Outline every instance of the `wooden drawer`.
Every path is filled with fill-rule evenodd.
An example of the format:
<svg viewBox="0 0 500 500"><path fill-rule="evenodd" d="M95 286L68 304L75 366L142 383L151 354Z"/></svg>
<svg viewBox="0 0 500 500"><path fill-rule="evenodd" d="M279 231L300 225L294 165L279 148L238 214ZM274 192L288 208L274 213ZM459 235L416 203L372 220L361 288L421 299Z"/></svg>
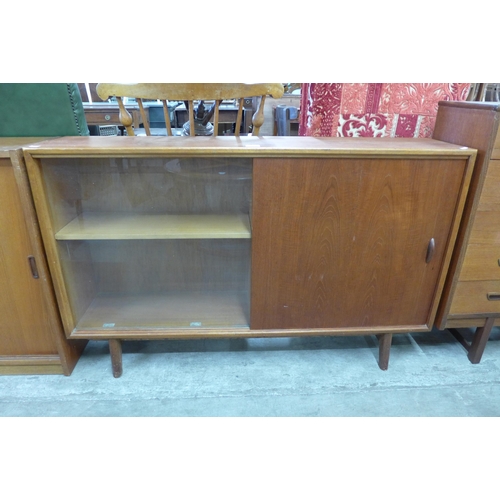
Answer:
<svg viewBox="0 0 500 500"><path fill-rule="evenodd" d="M482 211L476 213L469 241L469 245L486 245L497 246L500 250L500 212L496 211Z"/></svg>
<svg viewBox="0 0 500 500"><path fill-rule="evenodd" d="M484 183L479 203L478 210L481 211L488 211L495 210L500 212L500 159L498 160L492 160L489 162L488 171Z"/></svg>
<svg viewBox="0 0 500 500"><path fill-rule="evenodd" d="M88 125L100 125L107 124L120 125L121 123L119 119L119 111L114 111L86 110L85 114Z"/></svg>
<svg viewBox="0 0 500 500"><path fill-rule="evenodd" d="M492 280L490 281L479 281L459 282L456 288L453 301L450 310L450 315L456 316L493 315L500 315L500 280ZM498 297L499 300L493 300Z"/></svg>
<svg viewBox="0 0 500 500"><path fill-rule="evenodd" d="M460 281L496 280L500 280L500 267L499 263L500 255L500 245L469 245L466 254L460 275Z"/></svg>

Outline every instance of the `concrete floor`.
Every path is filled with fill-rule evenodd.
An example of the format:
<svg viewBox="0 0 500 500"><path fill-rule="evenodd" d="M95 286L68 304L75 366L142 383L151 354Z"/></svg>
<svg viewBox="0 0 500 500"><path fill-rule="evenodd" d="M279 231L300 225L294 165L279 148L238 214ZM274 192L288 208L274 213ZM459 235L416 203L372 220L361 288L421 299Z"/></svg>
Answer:
<svg viewBox="0 0 500 500"><path fill-rule="evenodd" d="M500 416L500 330L494 328L480 364L473 365L468 361L464 347L448 332L400 334L393 337L389 370L381 371L377 364L378 352L377 341L373 336L179 341L136 341L124 343L123 365L124 371L121 378L113 379L107 342L90 342L71 376L48 375L42 376L0 376L0 416L234 416L297 417L318 416L455 417Z"/></svg>

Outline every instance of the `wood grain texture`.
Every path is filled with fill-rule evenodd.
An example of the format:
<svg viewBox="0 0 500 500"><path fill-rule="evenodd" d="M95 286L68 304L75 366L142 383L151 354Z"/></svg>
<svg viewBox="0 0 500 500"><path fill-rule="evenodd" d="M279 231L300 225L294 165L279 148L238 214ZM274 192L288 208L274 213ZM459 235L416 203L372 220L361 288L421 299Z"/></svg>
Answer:
<svg viewBox="0 0 500 500"><path fill-rule="evenodd" d="M25 148L35 159L43 156L62 157L81 157L85 158L98 157L126 158L157 157L199 157L203 158L222 157L254 158L259 157L359 157L399 157L413 155L421 157L426 156L445 155L465 157L472 154L461 146L431 139L397 138L380 138L362 137L352 138L330 137L292 137L288 136L272 137L236 137L230 136L208 137L176 137L120 136L116 137L96 136L63 137L45 141L32 147Z"/></svg>
<svg viewBox="0 0 500 500"><path fill-rule="evenodd" d="M0 247L0 272L2 276L0 288L1 297L0 306L0 374L59 373L70 375L86 343L85 341L65 341L44 252L23 157L17 139L7 141L1 140L0 144L10 159L4 159L4 153L0 154L0 229L2 236ZM28 264L28 258L33 260L36 264L38 278L34 279ZM20 143L31 142L28 138L18 140Z"/></svg>
<svg viewBox="0 0 500 500"><path fill-rule="evenodd" d="M60 240L151 239L245 239L251 237L250 225L248 215L181 215L147 214L99 213L94 212L81 214L55 234L55 239Z"/></svg>
<svg viewBox="0 0 500 500"><path fill-rule="evenodd" d="M491 331L493 327L495 322L495 318L491 317L486 319L485 325L477 329L476 333L474 335L468 354L468 359L472 362L470 363L476 364L480 362L483 353Z"/></svg>
<svg viewBox="0 0 500 500"><path fill-rule="evenodd" d="M486 240L495 238L497 215L483 215L482 212L500 212L500 203L497 186L500 179L500 162L491 160L494 149L494 143L498 141L499 127L499 103L458 103L442 102L439 107L433 138L459 145L468 146L477 150L476 160L465 207L441 301L436 318L436 327L445 328L448 324L448 317L467 310L472 314L470 306L464 304L458 289L464 271L466 279L488 279L488 270L495 272L496 268L484 260L485 268L481 269L481 264L476 258L477 250L468 251L469 244L483 244ZM488 228L484 223L495 224ZM480 301L480 297L473 301Z"/></svg>
<svg viewBox="0 0 500 500"><path fill-rule="evenodd" d="M56 192L64 193L64 179L54 179L54 183L49 182L47 188L41 163L25 151L24 156L32 192L45 250L59 310L65 333L68 337L75 325L75 317L70 300L64 277L63 264L59 255L57 243L54 237L55 232L77 215L76 208L71 208L71 203L61 203L65 210L53 209L47 194L47 189L49 193L53 193L56 185ZM80 272L85 271L82 265ZM62 200L66 200L66 196L62 196ZM67 207L69 212L65 213Z"/></svg>
<svg viewBox="0 0 500 500"><path fill-rule="evenodd" d="M500 294L500 280L485 280L483 281L462 281L458 282L449 314L455 318L475 317L479 317L487 315L500 315L500 301L494 301L488 300L488 294L493 293Z"/></svg>
<svg viewBox="0 0 500 500"><path fill-rule="evenodd" d="M54 355L58 353L50 329L51 322L45 306L42 281L34 279L31 273L27 257L36 253L31 243L22 208L13 168L10 160L0 158L0 232L2 236L0 240L0 291L1 295L0 306L0 354L5 355L41 354Z"/></svg>
<svg viewBox="0 0 500 500"><path fill-rule="evenodd" d="M249 96L270 95L277 98L281 97L284 92L283 84L273 83L257 83L253 84L231 83L147 83L133 84L111 83L99 83L97 87L97 92L100 98L105 100L112 96L116 95L124 97L136 97L144 99L154 99L179 101L196 99L211 100L225 100Z"/></svg>
<svg viewBox="0 0 500 500"><path fill-rule="evenodd" d="M74 315L69 338L196 338L212 336L366 335L428 330L445 262L456 213L460 212L458 197L467 181L463 173L475 151L433 140L349 140L333 138L211 138L184 138L102 137L97 140L58 139L27 150L39 211L50 258L58 261L60 285L70 291ZM63 223L88 211L114 211L126 214L250 214L255 239L134 240L54 240ZM293 317L249 329L250 287L253 302L261 305L281 297L294 307ZM200 300L169 301L170 312L162 317L166 297L213 296L225 297L220 306L208 307ZM434 256L426 263L427 250L432 237L436 243ZM236 316L230 300L244 296ZM168 323L184 310L182 321ZM254 273L250 285L250 251ZM252 191L252 160L254 176L253 199L249 197ZM108 318L118 314L118 323ZM102 298L110 299L105 307Z"/></svg>
<svg viewBox="0 0 500 500"><path fill-rule="evenodd" d="M70 338L75 340L84 339L106 340L113 338L131 340L166 339L193 339L216 338L260 338L318 336L340 336L371 335L408 332L429 332L429 327L421 325L397 325L376 328L372 327L360 327L348 329L343 328L309 329L262 329L254 330L244 326L231 327L187 328L152 328L146 329L142 328L110 329L106 330L102 328L81 330L75 329L71 334Z"/></svg>
<svg viewBox="0 0 500 500"><path fill-rule="evenodd" d="M486 177L481 191L477 207L477 211L495 211L500 213L500 190L497 188L500 184L500 160L490 160L488 164Z"/></svg>
<svg viewBox="0 0 500 500"><path fill-rule="evenodd" d="M477 211L475 217L474 224L471 229L469 243L471 245L487 245L500 246L500 211Z"/></svg>
<svg viewBox="0 0 500 500"><path fill-rule="evenodd" d="M10 364L2 358L0 356L0 375L69 375L63 369L60 364L44 364L46 363L36 364L36 359L34 359L29 357L25 359L25 363L21 364Z"/></svg>
<svg viewBox="0 0 500 500"><path fill-rule="evenodd" d="M50 328L57 350L62 370L65 375L70 375L82 353L86 345L87 341L68 341L65 337L55 296L53 282L49 270L34 204L26 166L22 152L19 148L10 153L11 160L18 187L30 240L34 253L33 257L36 261L37 273L40 281L47 314L50 320Z"/></svg>
<svg viewBox="0 0 500 500"><path fill-rule="evenodd" d="M10 152L19 149L23 147L27 147L31 145L35 146L41 142L46 139L39 137L23 137L19 138L9 137L0 137L0 158L10 158Z"/></svg>
<svg viewBox="0 0 500 500"><path fill-rule="evenodd" d="M459 283L466 281L495 280L500 280L500 245L485 244L481 245L474 244L468 244L467 251L461 270Z"/></svg>
<svg viewBox="0 0 500 500"><path fill-rule="evenodd" d="M484 326L486 322L487 317L483 315L482 317L478 316L474 317L474 316L467 318L456 318L451 315L449 315L447 319L446 328L471 328ZM500 326L500 318L495 316L494 326Z"/></svg>
<svg viewBox="0 0 500 500"><path fill-rule="evenodd" d="M387 370L389 364L390 350L392 339L392 334L383 334L378 336L379 342L379 367L383 370Z"/></svg>
<svg viewBox="0 0 500 500"><path fill-rule="evenodd" d="M251 328L318 328L418 324L425 325L429 321L438 279L462 180L465 162L449 160L308 159L296 160L259 159L254 162ZM431 238L436 240L436 254L429 265L425 262L428 245ZM445 190L451 194L448 198L441 195Z"/></svg>
<svg viewBox="0 0 500 500"><path fill-rule="evenodd" d="M122 349L121 340L115 339L110 339L109 342L110 356L111 354L112 372L114 377L117 378L121 376L123 371L122 360Z"/></svg>
<svg viewBox="0 0 500 500"><path fill-rule="evenodd" d="M213 101L216 107L215 118L213 118L214 113L208 114L206 120L214 123L214 137L218 128L219 107L222 100L237 99L239 104L234 135L238 137L240 135L244 98L260 97L259 108L252 118L253 128L250 135L257 136L264 119L264 105L266 96L270 95L277 98L281 97L285 91L283 85L278 83L270 84L215 83L141 83L131 84L109 83L100 83L97 87L97 91L102 100L111 97L116 97L121 109L120 118L121 122L126 128L129 136L133 136L132 117L127 112L122 102L123 97L135 98L140 108L145 131L147 136L151 135L148 118L143 108L143 99L160 100L166 108L168 100L184 102L188 109L190 136L195 137L195 129L194 106L196 101ZM167 132L171 128L168 118L166 124ZM250 131L244 130L245 135Z"/></svg>
<svg viewBox="0 0 500 500"><path fill-rule="evenodd" d="M212 292L208 293L194 292L173 292L175 293L144 294L101 294L97 296L79 322L75 330L79 331L100 329L103 334L107 330L121 330L125 337L128 329L163 329L236 328L248 327L248 294L237 294L233 292Z"/></svg>

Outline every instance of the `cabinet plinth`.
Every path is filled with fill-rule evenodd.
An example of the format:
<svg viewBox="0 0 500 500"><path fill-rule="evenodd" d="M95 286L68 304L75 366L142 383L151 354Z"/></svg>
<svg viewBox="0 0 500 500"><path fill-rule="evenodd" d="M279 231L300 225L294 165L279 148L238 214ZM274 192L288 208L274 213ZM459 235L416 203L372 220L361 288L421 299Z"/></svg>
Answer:
<svg viewBox="0 0 500 500"><path fill-rule="evenodd" d="M106 339L337 334L381 334L381 368L386 369L392 333L431 329L468 187L476 151L432 140L305 138L281 137L205 138L83 137L52 140L24 151L65 333L70 338ZM122 357L116 353L113 363L118 366Z"/></svg>

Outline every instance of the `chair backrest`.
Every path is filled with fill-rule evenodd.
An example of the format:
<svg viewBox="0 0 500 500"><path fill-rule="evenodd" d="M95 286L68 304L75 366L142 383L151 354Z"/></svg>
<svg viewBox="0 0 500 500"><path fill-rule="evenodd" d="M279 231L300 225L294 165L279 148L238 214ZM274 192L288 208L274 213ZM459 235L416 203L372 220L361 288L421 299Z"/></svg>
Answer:
<svg viewBox="0 0 500 500"><path fill-rule="evenodd" d="M45 137L89 135L89 132L80 93L76 83L8 83L0 85L0 137Z"/></svg>
<svg viewBox="0 0 500 500"><path fill-rule="evenodd" d="M99 83L97 87L97 93L101 99L106 100L114 96L118 103L120 110L120 121L127 131L127 135L134 135L134 130L132 126L132 117L125 107L123 98L135 98L139 107L143 122L146 135L151 135L149 120L144 108L143 99L160 100L163 104L163 108L167 133L172 136L172 130L168 106L168 101L184 102L188 112L189 124L189 135L196 135L196 124L202 124L213 123L213 135L217 135L219 120L219 107L222 101L237 99L239 103L235 132L239 136L245 98L261 97L258 107L252 118L252 135L257 135L264 121L264 105L266 96L270 95L274 98L280 98L284 92L283 84L274 83L269 84L261 83L253 84L231 83L139 83L135 84ZM213 102L208 109L203 109L205 100ZM197 100L198 104L195 116L195 104Z"/></svg>

